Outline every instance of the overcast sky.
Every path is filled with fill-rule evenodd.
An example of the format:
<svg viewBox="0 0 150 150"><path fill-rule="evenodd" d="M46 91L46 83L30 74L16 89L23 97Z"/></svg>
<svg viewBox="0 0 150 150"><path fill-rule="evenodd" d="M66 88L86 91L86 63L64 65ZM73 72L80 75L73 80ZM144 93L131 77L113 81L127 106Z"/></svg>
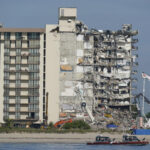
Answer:
<svg viewBox="0 0 150 150"><path fill-rule="evenodd" d="M45 24L57 24L58 20L58 7L77 7L78 11L78 19L82 21L90 27L88 28L107 29L116 30L121 28L122 24L132 24L134 29L138 29L140 34L136 37L139 39L138 45L139 48L138 53L139 57L138 60L139 64L138 71L138 77L140 82L138 84L138 88L137 92L142 92L142 84L141 73L144 72L150 75L150 0L0 0L0 22L6 27L45 27ZM150 98L150 82L146 82L147 85L146 94Z"/></svg>

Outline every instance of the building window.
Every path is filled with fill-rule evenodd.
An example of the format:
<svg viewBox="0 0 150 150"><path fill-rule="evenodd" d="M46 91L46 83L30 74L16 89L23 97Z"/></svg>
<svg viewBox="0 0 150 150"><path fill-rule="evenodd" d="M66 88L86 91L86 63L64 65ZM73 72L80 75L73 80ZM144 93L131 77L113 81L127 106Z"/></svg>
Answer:
<svg viewBox="0 0 150 150"><path fill-rule="evenodd" d="M17 119L20 119L20 113L17 112L15 115L16 120Z"/></svg>
<svg viewBox="0 0 150 150"><path fill-rule="evenodd" d="M22 33L21 32L17 32L16 34L15 32L16 40L21 40L22 38Z"/></svg>
<svg viewBox="0 0 150 150"><path fill-rule="evenodd" d="M39 48L40 46L40 41L38 40L30 40L29 43L29 48Z"/></svg>
<svg viewBox="0 0 150 150"><path fill-rule="evenodd" d="M16 63L21 63L21 57L20 56L16 56Z"/></svg>
<svg viewBox="0 0 150 150"><path fill-rule="evenodd" d="M16 79L20 79L20 73L18 71L16 74Z"/></svg>
<svg viewBox="0 0 150 150"><path fill-rule="evenodd" d="M9 54L9 49L4 49L4 52Z"/></svg>
<svg viewBox="0 0 150 150"><path fill-rule="evenodd" d="M22 43L21 40L16 40L16 48L21 48L22 47Z"/></svg>
<svg viewBox="0 0 150 150"><path fill-rule="evenodd" d="M5 78L9 78L9 72L4 72L4 76Z"/></svg>
<svg viewBox="0 0 150 150"><path fill-rule="evenodd" d="M6 65L5 63L4 68L4 69L9 70L9 65Z"/></svg>
<svg viewBox="0 0 150 150"><path fill-rule="evenodd" d="M29 40L34 39L35 40L39 40L40 38L40 33L36 33L32 32L34 33L30 32L32 33L27 33L27 36Z"/></svg>
<svg viewBox="0 0 150 150"><path fill-rule="evenodd" d="M16 65L16 69L17 71L21 70L21 65Z"/></svg>
<svg viewBox="0 0 150 150"><path fill-rule="evenodd" d="M16 49L16 54L19 55L21 54L21 49Z"/></svg>
<svg viewBox="0 0 150 150"><path fill-rule="evenodd" d="M4 80L4 84L9 84L9 80Z"/></svg>
<svg viewBox="0 0 150 150"><path fill-rule="evenodd" d="M4 35L4 39L6 40L10 40L10 32L5 32Z"/></svg>
<svg viewBox="0 0 150 150"><path fill-rule="evenodd" d="M4 41L4 47L9 48L10 48L10 41Z"/></svg>

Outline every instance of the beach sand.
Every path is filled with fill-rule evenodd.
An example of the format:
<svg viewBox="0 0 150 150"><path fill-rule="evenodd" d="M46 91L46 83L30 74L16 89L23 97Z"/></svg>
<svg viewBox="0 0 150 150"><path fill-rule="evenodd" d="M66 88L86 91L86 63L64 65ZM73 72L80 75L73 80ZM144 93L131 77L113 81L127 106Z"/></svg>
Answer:
<svg viewBox="0 0 150 150"><path fill-rule="evenodd" d="M67 133L63 134L51 133L7 133L1 133L0 136L0 143L85 143L90 141L94 141L96 136L99 135L108 136L117 140L121 140L122 138L122 134L117 134L119 133L113 134L115 133L111 134L105 133L104 134L96 133L86 133L82 134L78 133ZM139 139L143 139L145 137L149 142L150 140L150 135L146 136L139 136L138 135Z"/></svg>

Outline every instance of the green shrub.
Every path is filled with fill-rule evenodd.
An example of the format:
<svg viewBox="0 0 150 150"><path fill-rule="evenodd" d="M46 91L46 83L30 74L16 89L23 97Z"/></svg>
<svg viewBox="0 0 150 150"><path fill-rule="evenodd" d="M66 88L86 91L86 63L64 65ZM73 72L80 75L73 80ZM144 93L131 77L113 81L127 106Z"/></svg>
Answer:
<svg viewBox="0 0 150 150"><path fill-rule="evenodd" d="M49 130L50 129L54 128L54 126L53 122L50 122L48 126Z"/></svg>
<svg viewBox="0 0 150 150"><path fill-rule="evenodd" d="M63 129L90 129L90 127L87 123L82 120L76 120L71 123L67 123L63 125Z"/></svg>

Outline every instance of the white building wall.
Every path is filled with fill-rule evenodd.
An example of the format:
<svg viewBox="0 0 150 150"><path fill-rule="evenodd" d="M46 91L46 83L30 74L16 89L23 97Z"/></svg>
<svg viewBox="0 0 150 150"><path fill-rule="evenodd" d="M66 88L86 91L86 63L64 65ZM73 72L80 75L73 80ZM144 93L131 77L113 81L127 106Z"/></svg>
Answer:
<svg viewBox="0 0 150 150"><path fill-rule="evenodd" d="M59 72L60 68L59 61L60 63L59 45L59 41L60 37L58 33L56 31L52 32L50 31L58 26L56 25L46 25L46 92L48 92L48 123L51 122L55 123L55 122L59 120Z"/></svg>
<svg viewBox="0 0 150 150"><path fill-rule="evenodd" d="M1 42L0 47L0 90L1 88L0 93L0 123L3 123L4 122L3 117L4 113L3 112L3 107L4 109L3 104L4 98L3 97L4 87L3 89L4 81L4 63L3 65L4 59L4 43Z"/></svg>
<svg viewBox="0 0 150 150"><path fill-rule="evenodd" d="M40 53L40 67L39 65L40 73L40 79L39 84L40 86L39 91L40 94L39 99L39 121L37 122L42 123L43 121L43 55L44 45L43 47L44 39L44 34L41 34L40 37L40 51L39 49Z"/></svg>

